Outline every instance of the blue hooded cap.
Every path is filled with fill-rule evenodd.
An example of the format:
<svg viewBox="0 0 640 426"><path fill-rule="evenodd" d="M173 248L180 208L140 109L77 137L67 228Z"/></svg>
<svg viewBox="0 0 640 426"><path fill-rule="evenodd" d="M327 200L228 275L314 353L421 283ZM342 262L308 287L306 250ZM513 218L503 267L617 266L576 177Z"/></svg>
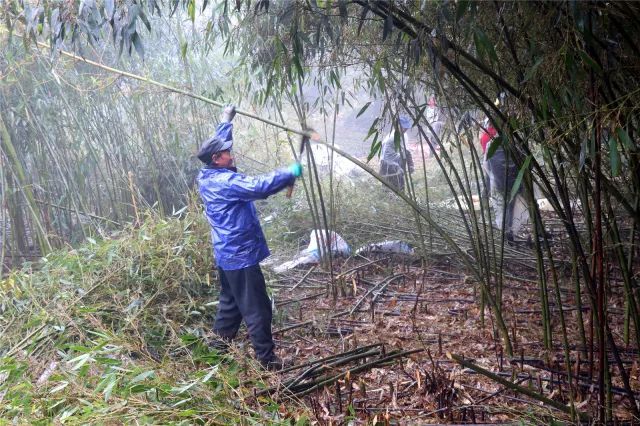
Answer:
<svg viewBox="0 0 640 426"><path fill-rule="evenodd" d="M412 126L412 122L410 118L404 115L399 117L399 123L401 128L406 129L410 129Z"/></svg>
<svg viewBox="0 0 640 426"><path fill-rule="evenodd" d="M233 124L228 122L223 122L217 125L215 134L211 137L203 142L198 152L197 156L204 164L211 164L212 155L218 152L224 151L232 148L233 142L233 138L232 134Z"/></svg>

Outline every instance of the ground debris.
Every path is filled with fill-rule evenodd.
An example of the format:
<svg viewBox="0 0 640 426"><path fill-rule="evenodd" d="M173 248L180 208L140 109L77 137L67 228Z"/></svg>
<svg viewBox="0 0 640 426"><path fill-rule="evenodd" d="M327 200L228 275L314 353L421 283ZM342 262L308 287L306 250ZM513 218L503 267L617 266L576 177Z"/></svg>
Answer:
<svg viewBox="0 0 640 426"><path fill-rule="evenodd" d="M489 313L482 319L473 282L467 282L450 263L419 266L410 258L384 257L373 261L369 259L334 261L334 279L320 271L302 271L308 279L326 289L323 295L308 299L314 290L299 286L301 271L291 270L290 286L299 284L295 291L279 291L275 303L283 305L278 315L282 322L277 343L287 348L304 347L295 355L295 364L316 373L304 379L300 369L286 371L274 380L270 391L291 391L304 399L320 420L330 422L339 419L369 423L376 417L401 424L428 423L477 423L513 421L522 418L522 413L543 422L551 417L569 419L568 414L494 381L469 368L464 368L446 355L450 352L523 388L529 389L561 407L569 403L568 390L573 389L577 409L587 413L593 408L583 402L595 398L594 382L586 376L588 370L583 356L580 367L579 385L568 384L563 368L562 346L558 342L550 352L540 343L539 328L526 326L540 321L540 313L527 308L539 296L537 284L525 280L507 279L504 286L503 309L510 324L515 355L508 357L493 327ZM352 367L365 365L368 361L381 358L383 348L387 354L408 353L382 366L374 365L359 369ZM362 358L354 357L353 364L336 365L322 360L339 360L357 352ZM629 412L619 407L615 410L620 419L629 419ZM640 390L637 376L632 374L634 391ZM573 342L578 343L577 330L570 330ZM634 354L628 354L625 362L634 365ZM580 352L574 344L572 357Z"/></svg>

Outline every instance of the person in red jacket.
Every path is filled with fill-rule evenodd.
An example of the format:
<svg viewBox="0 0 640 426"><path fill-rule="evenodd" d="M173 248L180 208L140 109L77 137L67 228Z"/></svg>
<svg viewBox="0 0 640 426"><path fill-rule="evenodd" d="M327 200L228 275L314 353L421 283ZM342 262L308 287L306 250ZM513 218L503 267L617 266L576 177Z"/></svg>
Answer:
<svg viewBox="0 0 640 426"><path fill-rule="evenodd" d="M488 144L497 134L497 131L493 125L486 119L483 125L483 128L481 133L480 142L482 149L483 157L486 156L486 152Z"/></svg>
<svg viewBox="0 0 640 426"><path fill-rule="evenodd" d="M490 141L497 136L497 131L494 126L490 123L488 119L485 119L482 124L481 128L480 137L480 143L482 150L482 162L481 164L483 172L484 177L481 197L486 198L490 193L490 182L489 171L487 163L486 155L488 146Z"/></svg>
<svg viewBox="0 0 640 426"><path fill-rule="evenodd" d="M502 145L496 127L486 119L480 137L480 142L483 152L483 168L488 178L488 191L490 198L490 203L494 211L496 228L504 230L507 241L513 241L523 222L525 213L522 208L524 201L520 199L520 190L511 200L510 196L518 171L517 165ZM491 148L494 143L499 144L497 147Z"/></svg>

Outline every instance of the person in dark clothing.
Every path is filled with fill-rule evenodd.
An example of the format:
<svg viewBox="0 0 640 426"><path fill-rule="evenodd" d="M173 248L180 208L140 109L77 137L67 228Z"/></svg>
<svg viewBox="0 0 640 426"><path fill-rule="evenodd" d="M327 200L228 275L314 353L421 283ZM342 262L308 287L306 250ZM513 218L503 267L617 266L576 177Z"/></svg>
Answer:
<svg viewBox="0 0 640 426"><path fill-rule="evenodd" d="M499 229L505 229L507 241L513 241L525 220L526 210L526 204L521 198L521 185L516 195L512 200L510 195L519 170L517 165L501 144L495 149L490 157L487 155L491 145L495 143L501 143L498 137L498 133L494 126L487 121L480 140L482 147L489 179L489 193L495 216L495 226Z"/></svg>
<svg viewBox="0 0 640 426"><path fill-rule="evenodd" d="M413 174L414 166L411 154L406 148L406 141L408 138L407 132L412 127L411 121L408 117L402 116L399 119L399 125L400 135L396 135L396 129L392 130L386 137L381 144L381 155L379 173L391 186L399 190L404 190L405 180L405 170ZM399 139L399 145L396 145L396 139Z"/></svg>
<svg viewBox="0 0 640 426"><path fill-rule="evenodd" d="M219 303L213 331L225 343L234 339L243 319L247 326L248 332L258 360L266 369L277 370L282 368L282 360L275 355L271 328L272 312L271 303L267 294L265 281L259 263L270 254L253 201L266 198L290 186L302 172L302 166L298 163L263 176L251 177L238 172L234 165L234 160L231 149L233 142L231 122L235 114L235 107L228 106L214 136L203 142L197 157L206 164L197 177L199 192L205 208L205 213L211 227L214 254L220 279Z"/></svg>

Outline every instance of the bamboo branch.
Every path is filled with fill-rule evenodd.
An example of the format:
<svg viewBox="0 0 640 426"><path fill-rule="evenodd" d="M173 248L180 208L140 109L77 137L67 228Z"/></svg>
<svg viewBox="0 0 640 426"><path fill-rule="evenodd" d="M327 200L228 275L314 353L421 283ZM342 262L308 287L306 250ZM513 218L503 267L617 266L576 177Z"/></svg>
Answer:
<svg viewBox="0 0 640 426"><path fill-rule="evenodd" d="M354 313L359 307L363 302L371 293L379 288L383 289L390 283L394 281L399 278L404 276L404 274L396 274L398 275L393 275L387 278L379 283L375 286L370 289L355 303L349 312L350 315Z"/></svg>
<svg viewBox="0 0 640 426"><path fill-rule="evenodd" d="M333 383L348 374L351 375L367 370L380 365L386 364L393 360L424 351L424 349L416 349L395 353L382 358L345 371L320 381L310 384L312 386L300 392L295 392L295 396L302 397L322 387Z"/></svg>
<svg viewBox="0 0 640 426"><path fill-rule="evenodd" d="M291 287L290 291L292 291L294 290L305 281L308 276L316 269L317 265L313 265L309 270L293 287Z"/></svg>
<svg viewBox="0 0 640 426"><path fill-rule="evenodd" d="M567 414L571 415L571 409L564 404L546 397L525 387L520 386L503 378L498 375L487 370L455 354L448 353L447 357L461 365L489 378L505 386L510 389L528 396ZM579 418L584 421L589 421L590 419L589 415L585 413L577 412Z"/></svg>
<svg viewBox="0 0 640 426"><path fill-rule="evenodd" d="M72 208L62 206L49 202L37 199L35 199L35 203L47 205L51 207L63 210L77 213L85 215L91 218L100 220L111 223L120 227L120 223L107 218L90 213L82 211L77 210Z"/></svg>

